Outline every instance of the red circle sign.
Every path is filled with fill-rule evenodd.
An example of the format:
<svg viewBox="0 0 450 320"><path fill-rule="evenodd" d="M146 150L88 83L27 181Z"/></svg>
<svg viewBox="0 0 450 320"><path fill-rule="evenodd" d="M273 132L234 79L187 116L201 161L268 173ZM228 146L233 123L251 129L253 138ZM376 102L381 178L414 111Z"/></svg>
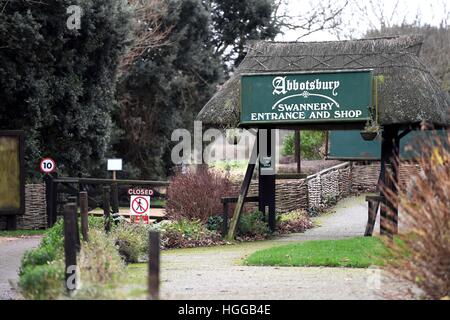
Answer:
<svg viewBox="0 0 450 320"><path fill-rule="evenodd" d="M40 170L44 173L51 173L55 171L56 169L56 162L51 158L45 158L41 160L40 165Z"/></svg>
<svg viewBox="0 0 450 320"><path fill-rule="evenodd" d="M148 211L149 205L148 200L144 197L135 197L132 203L132 211L136 214L143 214Z"/></svg>

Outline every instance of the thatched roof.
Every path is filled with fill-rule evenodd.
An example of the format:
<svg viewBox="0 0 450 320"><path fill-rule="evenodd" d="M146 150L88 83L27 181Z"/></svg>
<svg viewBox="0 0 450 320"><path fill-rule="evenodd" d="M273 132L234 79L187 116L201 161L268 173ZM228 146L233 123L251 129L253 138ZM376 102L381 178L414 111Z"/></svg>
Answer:
<svg viewBox="0 0 450 320"><path fill-rule="evenodd" d="M421 36L399 36L382 38L345 41L321 42L274 42L258 41L251 44L247 55L233 75L202 109L197 118L206 124L223 127L235 127L239 124L240 82L240 75L244 73L295 72L334 70L351 70L374 69L374 76L381 75L383 80L379 87L379 120L382 125L395 124L415 124L425 121L438 125L449 125L450 98L447 93L443 92L435 79L419 57L421 47L423 41Z"/></svg>

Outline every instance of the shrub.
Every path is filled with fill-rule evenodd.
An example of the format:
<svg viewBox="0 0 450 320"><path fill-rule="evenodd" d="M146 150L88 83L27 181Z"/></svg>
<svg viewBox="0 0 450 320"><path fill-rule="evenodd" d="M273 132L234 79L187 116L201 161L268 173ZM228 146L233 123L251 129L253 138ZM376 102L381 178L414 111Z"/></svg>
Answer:
<svg viewBox="0 0 450 320"><path fill-rule="evenodd" d="M301 156L303 159L316 160L322 158L321 149L325 142L325 132L319 131L301 131ZM282 154L285 156L293 155L295 146L294 139L294 134L289 134L284 138L283 143Z"/></svg>
<svg viewBox="0 0 450 320"><path fill-rule="evenodd" d="M63 260L57 260L43 265L27 266L22 269L20 278L19 279L19 286L24 297L28 299L44 300L56 299L64 294L64 264Z"/></svg>
<svg viewBox="0 0 450 320"><path fill-rule="evenodd" d="M223 222L223 217L221 216L210 216L207 221L206 226L208 230L215 231L220 231L222 230Z"/></svg>
<svg viewBox="0 0 450 320"><path fill-rule="evenodd" d="M259 211L255 211L247 214L242 214L239 221L238 226L237 234L242 237L261 238L266 238L270 234L270 230L267 224L264 220L264 214Z"/></svg>
<svg viewBox="0 0 450 320"><path fill-rule="evenodd" d="M299 233L303 232L313 227L313 223L312 222L304 211L299 210L295 211L285 214L278 216L277 230L280 234Z"/></svg>
<svg viewBox="0 0 450 320"><path fill-rule="evenodd" d="M183 174L179 172L173 177L167 190L167 200L166 213L171 219L178 220L185 218L192 220L197 219L205 223L210 216L216 215L222 211L221 197L228 196L231 194L231 183L229 179L218 172L205 169L201 169L195 173L191 172Z"/></svg>
<svg viewBox="0 0 450 320"><path fill-rule="evenodd" d="M23 274L26 268L29 267L48 264L50 262L62 257L63 255L63 247L64 243L63 232L63 220L58 220L56 224L51 228L46 231L40 245L36 248L25 252L24 256L22 258L19 274Z"/></svg>
<svg viewBox="0 0 450 320"><path fill-rule="evenodd" d="M423 150L419 163L423 172L413 178L411 187L406 191L401 190L398 197L387 189L388 196L393 201L399 201L402 213L402 222L409 233L399 235L400 241L396 241L390 246L392 258L387 260L386 267L387 271L395 278L404 280L420 290L409 289L403 292L415 298L440 299L450 297L450 199L449 195L450 185L450 133L444 146L439 142L421 146Z"/></svg>
<svg viewBox="0 0 450 320"><path fill-rule="evenodd" d="M209 246L223 243L222 242L221 236L216 232L208 230L202 222L198 220L188 220L183 218L177 221L169 223L165 223L159 226L162 233L161 244L164 249L177 248L188 248L202 246Z"/></svg>
<svg viewBox="0 0 450 320"><path fill-rule="evenodd" d="M114 227L111 233L112 240L115 244L117 248L119 253L126 263L135 263L144 260L144 257L146 257L148 250L148 237L149 227L143 223L135 224L125 223L121 223Z"/></svg>
<svg viewBox="0 0 450 320"><path fill-rule="evenodd" d="M100 299L114 297L113 291L116 287L124 271L124 264L113 242L110 237L101 231L95 229L90 231L90 235L89 242L84 242L79 255L78 262L80 273L81 288L76 293L76 298L91 299Z"/></svg>

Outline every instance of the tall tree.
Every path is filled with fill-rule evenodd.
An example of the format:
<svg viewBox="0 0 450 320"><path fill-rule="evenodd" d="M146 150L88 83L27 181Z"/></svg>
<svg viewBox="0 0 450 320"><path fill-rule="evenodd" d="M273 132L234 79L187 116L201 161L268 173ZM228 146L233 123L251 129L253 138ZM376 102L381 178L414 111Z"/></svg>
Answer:
<svg viewBox="0 0 450 320"><path fill-rule="evenodd" d="M20 0L14 1L0 0L0 129L22 129L26 131L26 163L30 177L36 177L39 157L52 156L57 160L61 171L68 174L91 173L100 167L109 143L112 125L110 113L115 103L114 97L115 85L114 81L120 57L124 49L129 27L129 13L121 0L84 0L34 1ZM82 9L80 29L70 27L71 12L69 8L74 5Z"/></svg>
<svg viewBox="0 0 450 320"><path fill-rule="evenodd" d="M280 31L275 20L273 18L274 0L249 0L245 1L237 0L208 0L211 10L211 18L213 30L212 39L212 43L215 49L215 54L221 57L224 66L237 67L245 56L247 50L245 46L248 40L271 39L273 40Z"/></svg>
<svg viewBox="0 0 450 320"><path fill-rule="evenodd" d="M151 178L159 178L165 176L172 165L170 158L170 135L174 128L184 128L191 129L195 116L216 90L216 86L225 78L225 70L234 65L243 57L245 50L245 42L250 39L271 37L275 35L270 26L271 8L271 1L265 0L240 1L208 0L155 0L153 10L164 13L158 16L150 15L155 18L150 24L157 25L160 34L165 34L163 44L147 47L122 75L119 86L118 98L121 102L114 118L122 134L118 136L115 146L118 155L124 158L130 165L126 170L136 176Z"/></svg>

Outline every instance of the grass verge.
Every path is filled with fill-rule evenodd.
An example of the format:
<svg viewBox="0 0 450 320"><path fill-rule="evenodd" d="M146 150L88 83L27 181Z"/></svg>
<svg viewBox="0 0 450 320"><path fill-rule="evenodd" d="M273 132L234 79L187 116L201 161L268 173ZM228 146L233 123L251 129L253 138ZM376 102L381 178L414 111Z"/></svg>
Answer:
<svg viewBox="0 0 450 320"><path fill-rule="evenodd" d="M290 245L275 247L258 251L250 255L244 262L245 265L260 266L312 266L339 267L367 268L372 265L379 265L383 263L383 259L388 253L387 249L383 242L380 238L372 237L356 237L356 238L337 240L326 240L308 241Z"/></svg>
<svg viewBox="0 0 450 320"><path fill-rule="evenodd" d="M43 235L45 232L45 230L16 230L12 231L0 231L0 237L12 237L10 238L24 237L38 235Z"/></svg>

